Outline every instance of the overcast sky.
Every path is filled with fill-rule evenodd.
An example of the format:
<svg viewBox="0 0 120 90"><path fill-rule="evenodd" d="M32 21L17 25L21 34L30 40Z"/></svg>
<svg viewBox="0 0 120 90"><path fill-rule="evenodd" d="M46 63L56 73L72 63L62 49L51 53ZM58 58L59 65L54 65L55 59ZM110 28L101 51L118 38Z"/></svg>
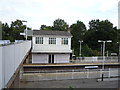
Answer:
<svg viewBox="0 0 120 90"><path fill-rule="evenodd" d="M92 20L93 19L98 19L103 20L107 19L113 23L115 25L113 26L118 26L118 1L120 0L0 0L0 21L2 21L2 23L8 22L10 25L11 21L15 21L16 19L25 20L27 21L27 25L33 29L39 29L41 25L45 24L46 25L53 25L53 21L58 18L63 19L70 25L74 23L76 23L77 20L83 21L86 26L88 26L88 22Z"/></svg>

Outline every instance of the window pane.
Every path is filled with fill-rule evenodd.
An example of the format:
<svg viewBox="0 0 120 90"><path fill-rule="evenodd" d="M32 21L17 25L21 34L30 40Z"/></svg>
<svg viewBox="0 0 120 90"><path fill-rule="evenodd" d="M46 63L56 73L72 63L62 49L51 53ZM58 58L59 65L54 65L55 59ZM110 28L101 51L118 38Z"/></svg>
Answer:
<svg viewBox="0 0 120 90"><path fill-rule="evenodd" d="M62 38L61 44L64 45L68 45L68 38Z"/></svg>
<svg viewBox="0 0 120 90"><path fill-rule="evenodd" d="M56 38L49 38L49 44L56 44Z"/></svg>
<svg viewBox="0 0 120 90"><path fill-rule="evenodd" d="M43 44L43 37L36 37L36 44Z"/></svg>

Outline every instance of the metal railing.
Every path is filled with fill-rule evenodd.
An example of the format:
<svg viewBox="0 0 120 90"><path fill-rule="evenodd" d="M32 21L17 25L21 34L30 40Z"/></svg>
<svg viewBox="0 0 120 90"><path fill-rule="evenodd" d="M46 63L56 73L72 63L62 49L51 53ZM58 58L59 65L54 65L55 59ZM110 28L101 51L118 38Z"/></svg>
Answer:
<svg viewBox="0 0 120 90"><path fill-rule="evenodd" d="M103 62L103 57L101 56L97 56L99 57L78 57L75 59L70 60L70 63L74 63L87 62ZM105 57L104 63L105 62L118 62L118 56L108 56L110 57Z"/></svg>
<svg viewBox="0 0 120 90"><path fill-rule="evenodd" d="M49 80L58 80L73 79L88 78L100 78L102 77L102 73L104 73L104 77L109 77L107 78L119 76L118 73L118 69L113 69L109 68L111 69L105 69L103 72L102 69L79 69L63 70L50 70L34 71L25 71L20 73L20 77L21 75L20 80L23 81L34 81Z"/></svg>

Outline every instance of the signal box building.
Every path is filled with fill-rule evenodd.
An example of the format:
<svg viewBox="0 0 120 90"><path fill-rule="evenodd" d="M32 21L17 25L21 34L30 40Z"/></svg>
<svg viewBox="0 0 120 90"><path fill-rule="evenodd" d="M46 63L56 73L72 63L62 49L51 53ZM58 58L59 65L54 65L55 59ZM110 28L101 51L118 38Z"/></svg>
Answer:
<svg viewBox="0 0 120 90"><path fill-rule="evenodd" d="M71 52L72 54L71 45L71 39L72 35L68 32L64 31L52 31L48 30L50 31L46 30L33 30L32 41L32 63L69 63L70 57Z"/></svg>

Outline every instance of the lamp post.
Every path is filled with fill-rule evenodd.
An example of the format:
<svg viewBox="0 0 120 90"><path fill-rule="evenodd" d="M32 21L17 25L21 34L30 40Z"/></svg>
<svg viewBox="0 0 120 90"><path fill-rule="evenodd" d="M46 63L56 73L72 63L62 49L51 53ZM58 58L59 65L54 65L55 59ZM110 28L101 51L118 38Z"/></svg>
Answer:
<svg viewBox="0 0 120 90"><path fill-rule="evenodd" d="M80 58L81 56L81 45L83 41L84 40L79 40L80 44Z"/></svg>
<svg viewBox="0 0 120 90"><path fill-rule="evenodd" d="M27 26L26 24L25 35L26 41L27 39ZM26 22L27 25L27 21L23 20L22 21L22 22Z"/></svg>
<svg viewBox="0 0 120 90"><path fill-rule="evenodd" d="M72 51L72 59L76 60L75 59L75 57L74 48Z"/></svg>
<svg viewBox="0 0 120 90"><path fill-rule="evenodd" d="M99 40L98 41L98 42L102 42L103 44L103 56L102 54L103 58L103 63L102 70L104 70L104 65L105 53L105 43L108 42L113 42L110 40L105 41Z"/></svg>
<svg viewBox="0 0 120 90"><path fill-rule="evenodd" d="M120 42L117 42L119 46L117 47L119 47L118 52L118 62L120 62Z"/></svg>
<svg viewBox="0 0 120 90"><path fill-rule="evenodd" d="M104 66L105 54L105 43L108 42L113 42L110 40L105 41L101 40L98 40L98 42L102 42L103 44L103 56L102 54L103 58L102 71L102 82L103 80L103 74Z"/></svg>

